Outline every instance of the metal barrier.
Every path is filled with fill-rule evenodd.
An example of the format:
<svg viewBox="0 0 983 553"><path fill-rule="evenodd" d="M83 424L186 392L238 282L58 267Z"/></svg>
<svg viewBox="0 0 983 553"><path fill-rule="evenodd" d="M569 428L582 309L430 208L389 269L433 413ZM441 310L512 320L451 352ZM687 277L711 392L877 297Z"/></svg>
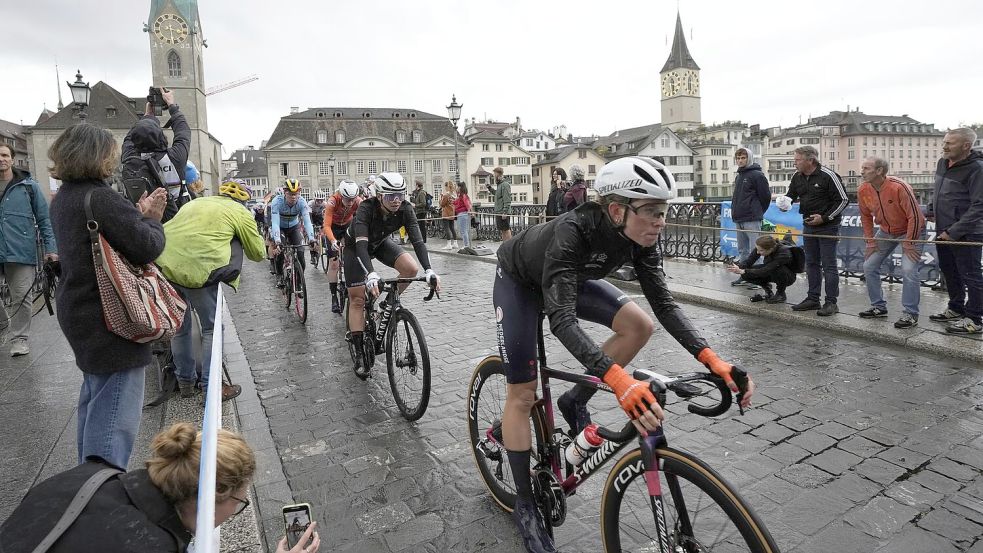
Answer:
<svg viewBox="0 0 983 553"><path fill-rule="evenodd" d="M666 258L685 258L708 262L715 261L727 261L732 258L723 254L721 247L721 223L722 213L721 204L716 202L672 202L669 206L666 216L666 226L660 239L660 249ZM514 235L526 228L546 221L546 204L529 204L525 205L513 205L510 209L510 225ZM476 239L494 241L501 240L495 222L494 206L481 206L473 208L472 219L477 221ZM864 246L863 241L858 241L856 248L851 248L840 272L841 277L863 279L863 273L849 268L856 256L863 256ZM430 211L431 220L426 223L428 237L443 237L439 209L433 207ZM941 278L936 268L923 272L921 281L923 286L939 288ZM886 282L901 283L901 275L892 266L881 279Z"/></svg>
<svg viewBox="0 0 983 553"><path fill-rule="evenodd" d="M660 243L662 254L667 257L678 257L708 261L720 261L724 260L720 245L720 231L721 207L719 203L697 202L699 203L670 203L666 216L666 227L663 231Z"/></svg>
<svg viewBox="0 0 983 553"><path fill-rule="evenodd" d="M200 459L198 496L196 522L196 533L194 541L194 553L213 553L220 551L220 532L214 526L215 514L217 452L217 435L222 426L222 398L223 320L224 298L222 287L218 286L209 378L207 384L202 431L202 441Z"/></svg>

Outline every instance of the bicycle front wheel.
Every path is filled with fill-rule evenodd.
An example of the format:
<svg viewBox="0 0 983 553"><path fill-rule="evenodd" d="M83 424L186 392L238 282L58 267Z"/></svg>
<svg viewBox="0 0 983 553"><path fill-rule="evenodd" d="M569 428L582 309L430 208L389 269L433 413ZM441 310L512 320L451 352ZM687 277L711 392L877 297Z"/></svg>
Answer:
<svg viewBox="0 0 983 553"><path fill-rule="evenodd" d="M429 401L431 382L431 372L429 354L425 338L418 322L414 315L405 309L399 309L393 316L386 338L386 356L389 380L396 404L404 418L410 421L418 420L425 412Z"/></svg>
<svg viewBox="0 0 983 553"><path fill-rule="evenodd" d="M480 477L499 506L510 513L514 509L516 488L504 445L501 423L506 399L506 384L505 368L499 356L488 356L477 365L468 386L468 430L472 452ZM535 441L529 468L547 460L542 457L548 451L546 415L542 405L536 405L531 412L531 432Z"/></svg>
<svg viewBox="0 0 983 553"><path fill-rule="evenodd" d="M295 260L292 278L292 283L293 303L294 309L301 323L306 323L307 313L307 302L306 279L299 260Z"/></svg>
<svg viewBox="0 0 983 553"><path fill-rule="evenodd" d="M283 261L283 298L287 309L290 309L290 304L293 300L293 286L294 278L292 265L288 266L286 258Z"/></svg>
<svg viewBox="0 0 983 553"><path fill-rule="evenodd" d="M725 552L778 553L779 549L767 530L756 515L724 478L702 461L688 453L670 448L657 449L660 467L660 481L667 534L671 550L690 553L709 551ZM601 531L605 552L659 551L658 534L640 449L636 448L621 458L609 474L603 493L601 509Z"/></svg>

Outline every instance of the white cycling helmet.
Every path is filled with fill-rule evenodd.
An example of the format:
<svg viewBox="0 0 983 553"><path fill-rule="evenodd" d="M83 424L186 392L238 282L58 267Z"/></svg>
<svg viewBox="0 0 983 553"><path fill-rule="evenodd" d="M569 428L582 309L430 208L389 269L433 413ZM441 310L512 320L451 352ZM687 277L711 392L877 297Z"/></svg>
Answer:
<svg viewBox="0 0 983 553"><path fill-rule="evenodd" d="M348 180L344 180L340 182L338 187L338 191L343 198L354 199L358 195L360 190L358 185L354 181Z"/></svg>
<svg viewBox="0 0 983 553"><path fill-rule="evenodd" d="M627 198L670 200L676 197L676 188L674 178L664 165L650 158L633 156L618 159L608 163L601 168L594 184L594 188L600 196L615 195Z"/></svg>
<svg viewBox="0 0 983 553"><path fill-rule="evenodd" d="M377 175L375 182L375 191L377 194L406 193L406 185L401 174L394 172L385 172Z"/></svg>

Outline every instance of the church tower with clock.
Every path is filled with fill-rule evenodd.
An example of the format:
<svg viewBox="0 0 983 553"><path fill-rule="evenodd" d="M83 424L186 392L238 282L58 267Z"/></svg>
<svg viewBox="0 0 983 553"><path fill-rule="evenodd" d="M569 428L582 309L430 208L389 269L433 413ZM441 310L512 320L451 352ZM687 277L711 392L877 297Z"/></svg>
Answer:
<svg viewBox="0 0 983 553"><path fill-rule="evenodd" d="M675 33L670 54L660 73L661 81L661 123L674 131L698 127L701 123L700 69L688 50L680 16L677 12Z"/></svg>
<svg viewBox="0 0 983 553"><path fill-rule="evenodd" d="M206 188L217 190L220 173L221 144L208 132L205 86L204 88L203 52L205 45L196 0L151 0L150 14L144 29L149 34L153 85L165 87L173 92L176 101L192 129L192 140L190 158L201 172ZM168 116L165 109L163 120Z"/></svg>

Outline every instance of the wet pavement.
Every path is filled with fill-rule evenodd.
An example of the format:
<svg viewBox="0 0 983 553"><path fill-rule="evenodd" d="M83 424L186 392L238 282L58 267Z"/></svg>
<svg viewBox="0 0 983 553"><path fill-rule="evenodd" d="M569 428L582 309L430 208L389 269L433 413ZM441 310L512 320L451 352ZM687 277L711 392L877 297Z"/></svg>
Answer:
<svg viewBox="0 0 983 553"><path fill-rule="evenodd" d="M713 421L688 414L678 404L671 407L666 425L669 444L698 454L733 483L758 513L785 552L854 551L916 552L983 551L983 372L978 362L835 330L703 305L684 304L684 308L722 358L748 367L758 385L754 408L742 417L735 411ZM329 551L389 552L408 551L522 551L508 516L495 506L475 473L466 433L464 392L474 364L495 351L491 288L494 265L463 257L436 254L432 260L445 285L442 301L423 304L423 287L410 288L403 300L422 323L430 349L434 378L429 410L413 424L400 418L387 383L384 359L377 360L375 377L364 383L352 373L341 318L331 313L326 279L312 268L307 271L311 315L305 326L283 308L265 264L247 265L239 294L229 294L230 308L255 387L249 386L240 400L257 403L239 416L246 439L273 443L262 450L261 463L283 467L261 473L255 486L267 544L283 533L278 507L286 502L311 502ZM563 551L600 551L598 512L602 478L596 477L569 500L570 515L556 533ZM702 368L657 325L656 334L634 362L669 374ZM553 337L546 338L551 366L580 367ZM615 421L623 416L611 397L597 397L590 405L602 420ZM690 286L698 281L679 266L666 264L670 275ZM588 324L588 333L600 342L609 332ZM641 294L634 285L626 284L626 293ZM979 343L965 340L967 351Z"/></svg>

